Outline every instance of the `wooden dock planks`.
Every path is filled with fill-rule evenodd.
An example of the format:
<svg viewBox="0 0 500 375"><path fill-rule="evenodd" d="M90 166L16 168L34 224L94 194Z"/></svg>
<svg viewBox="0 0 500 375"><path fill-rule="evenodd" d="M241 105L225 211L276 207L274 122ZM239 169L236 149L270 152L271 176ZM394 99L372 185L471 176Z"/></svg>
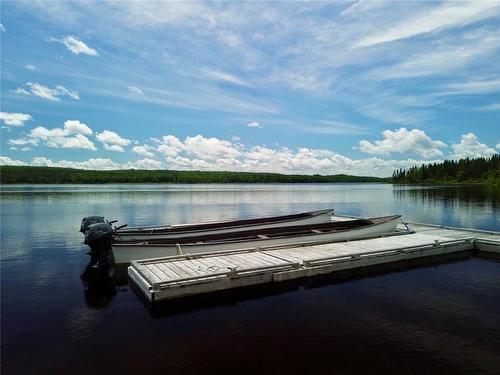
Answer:
<svg viewBox="0 0 500 375"><path fill-rule="evenodd" d="M271 249L267 248L256 251L243 250L178 256L147 260L133 261L128 271L131 282L151 301L165 300L244 286L281 281L302 277L373 265L473 249L476 241L484 241L484 246L487 251L500 252L500 233L434 226L428 226L419 223L410 225L415 232L402 232L398 235L386 237L309 246Z"/></svg>

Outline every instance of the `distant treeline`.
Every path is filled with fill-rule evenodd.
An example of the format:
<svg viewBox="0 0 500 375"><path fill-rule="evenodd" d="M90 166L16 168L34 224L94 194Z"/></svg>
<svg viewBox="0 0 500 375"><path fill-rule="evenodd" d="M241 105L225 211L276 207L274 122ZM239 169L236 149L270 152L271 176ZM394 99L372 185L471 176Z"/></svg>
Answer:
<svg viewBox="0 0 500 375"><path fill-rule="evenodd" d="M461 159L457 161L451 160L447 160L441 163L428 164L412 167L407 170L401 169L395 170L392 177L393 183L451 183L455 182L460 183L476 182L496 184L500 184L500 154L496 154L489 158L485 158Z"/></svg>
<svg viewBox="0 0 500 375"><path fill-rule="evenodd" d="M342 175L331 175L327 176L317 175L288 175L272 173L229 172L219 171L185 171L163 170L116 170L104 171L49 167L9 166L2 166L0 170L0 181L4 184L23 183L46 184L77 184L122 183L324 183L347 182L383 182L390 183L390 178L385 178Z"/></svg>

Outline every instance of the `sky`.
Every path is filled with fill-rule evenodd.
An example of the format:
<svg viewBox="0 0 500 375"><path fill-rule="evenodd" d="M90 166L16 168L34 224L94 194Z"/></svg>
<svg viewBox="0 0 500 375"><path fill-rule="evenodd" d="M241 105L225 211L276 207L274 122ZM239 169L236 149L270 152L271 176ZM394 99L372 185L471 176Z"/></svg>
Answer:
<svg viewBox="0 0 500 375"><path fill-rule="evenodd" d="M1 121L0 164L54 166L94 169L133 169L222 170L261 172L390 176L395 168L408 168L412 165L468 157L487 157L500 152L500 1L445 2L361 1L322 2L206 2L2 1L0 18L1 56Z"/></svg>

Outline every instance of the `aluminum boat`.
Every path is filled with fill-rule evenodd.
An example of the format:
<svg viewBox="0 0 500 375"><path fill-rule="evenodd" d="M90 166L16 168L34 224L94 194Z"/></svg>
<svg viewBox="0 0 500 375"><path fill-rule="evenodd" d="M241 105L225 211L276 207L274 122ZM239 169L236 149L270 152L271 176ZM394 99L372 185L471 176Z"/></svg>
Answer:
<svg viewBox="0 0 500 375"><path fill-rule="evenodd" d="M261 249L285 246L290 247L353 240L375 237L395 231L397 225L400 220L400 215L389 216L314 224L289 226L285 227L244 229L239 231L233 231L229 233L212 233L202 235L198 234L168 239L154 239L146 241L124 241L111 243L115 264L126 264L133 260L171 256L189 253L212 252L243 249Z"/></svg>
<svg viewBox="0 0 500 375"><path fill-rule="evenodd" d="M243 231L244 230L264 230L264 229L304 225L312 225L330 222L334 209L325 209L321 210L289 215L261 218L243 219L232 221L228 221L171 225L127 228L116 230L113 239L114 243L134 241L167 240L177 238L186 237L216 235Z"/></svg>

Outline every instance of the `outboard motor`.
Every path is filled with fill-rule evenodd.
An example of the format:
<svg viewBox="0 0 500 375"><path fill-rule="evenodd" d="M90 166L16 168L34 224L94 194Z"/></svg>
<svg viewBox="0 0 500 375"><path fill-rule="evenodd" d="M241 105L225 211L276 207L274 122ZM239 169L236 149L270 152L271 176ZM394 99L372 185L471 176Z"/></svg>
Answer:
<svg viewBox="0 0 500 375"><path fill-rule="evenodd" d="M96 223L105 223L104 218L105 217L99 216L89 216L84 218L83 218L81 223L80 232L84 233L84 235L86 231L89 226Z"/></svg>
<svg viewBox="0 0 500 375"><path fill-rule="evenodd" d="M85 231L85 242L91 249L90 256L91 254L91 261L92 267L96 268L108 263L108 259L111 248L111 243L114 231L110 223L98 222L88 225Z"/></svg>

